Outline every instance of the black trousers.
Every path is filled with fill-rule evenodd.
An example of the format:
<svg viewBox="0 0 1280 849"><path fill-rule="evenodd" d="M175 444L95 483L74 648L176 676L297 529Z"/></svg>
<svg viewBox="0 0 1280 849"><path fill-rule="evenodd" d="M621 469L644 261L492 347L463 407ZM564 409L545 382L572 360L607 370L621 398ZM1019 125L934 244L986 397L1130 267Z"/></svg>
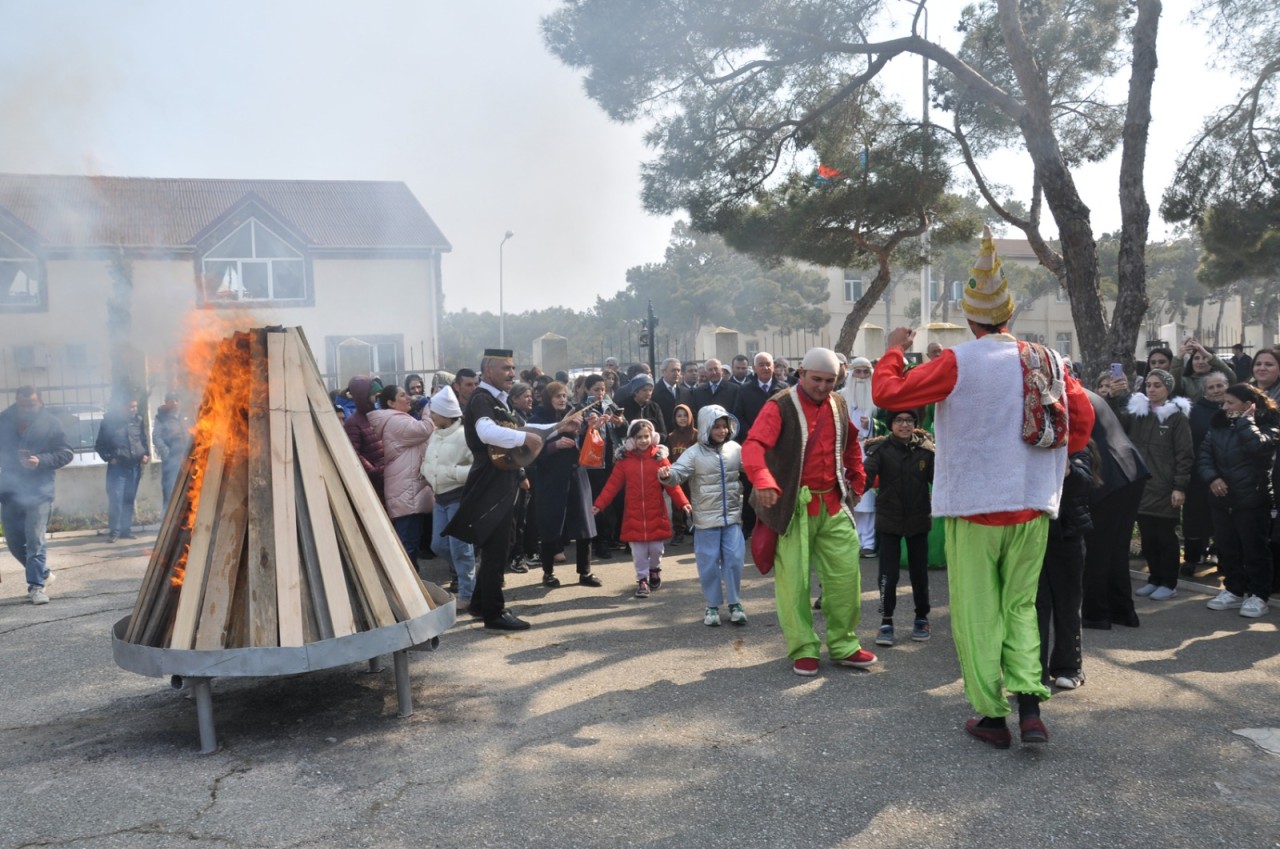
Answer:
<svg viewBox="0 0 1280 849"><path fill-rule="evenodd" d="M745 539L749 540L754 530L756 524L757 518L756 514L750 502L750 497L753 491L753 487L749 480L744 475L742 478L742 530Z"/></svg>
<svg viewBox="0 0 1280 849"><path fill-rule="evenodd" d="M497 618L504 611L505 603L502 587L509 556L514 528L514 522L509 520L500 523L498 528L479 549L479 561L476 572L476 582L469 609L487 619Z"/></svg>
<svg viewBox="0 0 1280 849"><path fill-rule="evenodd" d="M1095 621L1111 621L1135 616L1129 565L1130 542L1140 497L1146 481L1139 480L1118 489L1091 506L1093 530L1087 535L1084 576L1083 619Z"/></svg>
<svg viewBox="0 0 1280 849"><path fill-rule="evenodd" d="M906 542L909 575L915 609L915 619L927 618L930 611L928 565L928 533L905 536L878 530L877 539L880 546L879 573L880 612L883 619L892 619L896 608L897 590L901 570L900 561L902 541Z"/></svg>
<svg viewBox="0 0 1280 849"><path fill-rule="evenodd" d="M1211 508L1218 548L1219 568L1223 575L1224 588L1237 595L1253 594L1265 600L1269 599L1272 589L1273 567L1269 548L1270 518L1270 507L1230 508L1216 503L1222 499L1214 499Z"/></svg>
<svg viewBox="0 0 1280 849"><path fill-rule="evenodd" d="M563 538L551 541L542 541L540 551L543 570L545 574L553 574L555 566L554 557L564 550L567 544L567 539ZM590 564L589 560L591 539L587 538L575 540L575 547L577 574L586 575L590 573Z"/></svg>
<svg viewBox="0 0 1280 849"><path fill-rule="evenodd" d="M1041 572L1036 604L1041 646L1040 655L1043 673L1051 678L1074 675L1082 669L1081 610L1083 591L1085 552L1084 540L1080 537L1050 539L1048 543Z"/></svg>
<svg viewBox="0 0 1280 849"><path fill-rule="evenodd" d="M1171 588L1175 588L1177 584L1180 547L1176 531L1178 519L1174 518L1161 517L1139 514L1137 520L1144 553L1150 573L1149 583Z"/></svg>

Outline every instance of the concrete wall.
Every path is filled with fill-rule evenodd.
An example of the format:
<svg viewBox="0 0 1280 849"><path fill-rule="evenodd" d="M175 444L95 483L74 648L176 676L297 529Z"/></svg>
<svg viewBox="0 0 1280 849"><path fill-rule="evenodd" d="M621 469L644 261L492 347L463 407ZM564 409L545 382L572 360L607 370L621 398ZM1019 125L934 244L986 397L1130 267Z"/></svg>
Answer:
<svg viewBox="0 0 1280 849"><path fill-rule="evenodd" d="M59 517L81 521L100 516L102 527L106 526L107 500L105 490L106 464L99 465L67 467L57 471L54 510ZM160 466L158 462L149 464L144 468L135 505L136 516L154 520L162 514L164 506L161 502Z"/></svg>

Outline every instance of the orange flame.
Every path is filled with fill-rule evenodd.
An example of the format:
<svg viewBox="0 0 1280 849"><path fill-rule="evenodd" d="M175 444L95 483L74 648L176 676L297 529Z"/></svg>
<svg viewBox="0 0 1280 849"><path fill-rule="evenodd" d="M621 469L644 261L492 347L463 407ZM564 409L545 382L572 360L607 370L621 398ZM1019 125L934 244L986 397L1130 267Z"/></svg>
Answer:
<svg viewBox="0 0 1280 849"><path fill-rule="evenodd" d="M189 534L194 527L201 498L210 451L215 444L222 444L228 463L237 460L248 448L248 407L252 389L250 349L247 336L236 340L235 333L249 325L250 316L228 319L213 313L200 312L187 315L186 344L182 354L185 381L190 398L202 393L202 401L192 429L191 476L188 493L189 505L180 527ZM182 587L191 543L188 539L175 566L171 581L173 587Z"/></svg>

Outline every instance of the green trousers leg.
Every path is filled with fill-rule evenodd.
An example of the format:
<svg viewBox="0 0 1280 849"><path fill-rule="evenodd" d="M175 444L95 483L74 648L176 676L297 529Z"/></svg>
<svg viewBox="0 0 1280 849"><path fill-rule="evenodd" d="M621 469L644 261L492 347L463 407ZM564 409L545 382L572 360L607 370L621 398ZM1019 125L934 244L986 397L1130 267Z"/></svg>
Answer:
<svg viewBox="0 0 1280 849"><path fill-rule="evenodd" d="M779 622L786 640L789 658L819 657L821 642L814 628L811 599L810 564L816 564L822 587L822 608L826 624L826 638L829 656L842 659L861 649L854 630L861 619L861 585L858 537L852 521L843 510L834 516L828 515L824 506L817 517L807 516L807 498L797 498L797 506L787 533L778 538L775 559L775 595Z"/></svg>
<svg viewBox="0 0 1280 849"><path fill-rule="evenodd" d="M1007 526L985 526L949 516L946 520L946 549L953 636L962 668L965 696L979 714L989 717L1004 717L1011 712L1006 692L1032 694L1046 700L1050 693L1043 683L1039 654L1039 636L1035 603L1048 532L1048 518L1043 515L1031 522Z"/></svg>

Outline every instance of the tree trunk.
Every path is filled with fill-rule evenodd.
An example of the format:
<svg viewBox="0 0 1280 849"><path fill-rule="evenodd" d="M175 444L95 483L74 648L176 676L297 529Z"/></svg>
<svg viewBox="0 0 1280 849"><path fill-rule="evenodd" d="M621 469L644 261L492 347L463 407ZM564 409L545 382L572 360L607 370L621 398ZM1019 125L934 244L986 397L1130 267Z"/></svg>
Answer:
<svg viewBox="0 0 1280 849"><path fill-rule="evenodd" d="M1145 282L1145 246L1147 242L1150 209L1145 196L1144 181L1145 160L1151 116L1150 107L1151 95L1157 63L1156 39L1161 6L1160 0L1138 0L1138 16L1133 31L1133 55L1120 168L1120 203L1122 219L1118 265L1118 294L1106 349L1083 349L1099 356L1097 363L1086 357L1087 373L1098 374L1106 361L1102 355L1109 355L1112 361L1123 362L1129 371L1144 316L1149 305Z"/></svg>
<svg viewBox="0 0 1280 849"><path fill-rule="evenodd" d="M1013 69L1026 99L1026 112L1018 122L1043 189L1045 200L1059 229L1067 290L1071 301L1073 319L1081 351L1086 353L1086 363L1096 363L1100 352L1107 350L1107 335L1102 302L1098 288L1097 254L1090 221L1090 210L1080 197L1071 173L1062 156L1052 124L1051 100L1047 85L1027 43L1021 20L1021 4L1016 0L998 0L998 12L1003 37Z"/></svg>
<svg viewBox="0 0 1280 849"><path fill-rule="evenodd" d="M835 347L836 352L851 357L851 350L859 329L887 288L890 281L889 257L892 249L876 251L878 271L869 288L855 304L844 320ZM891 328L885 327L886 335Z"/></svg>

